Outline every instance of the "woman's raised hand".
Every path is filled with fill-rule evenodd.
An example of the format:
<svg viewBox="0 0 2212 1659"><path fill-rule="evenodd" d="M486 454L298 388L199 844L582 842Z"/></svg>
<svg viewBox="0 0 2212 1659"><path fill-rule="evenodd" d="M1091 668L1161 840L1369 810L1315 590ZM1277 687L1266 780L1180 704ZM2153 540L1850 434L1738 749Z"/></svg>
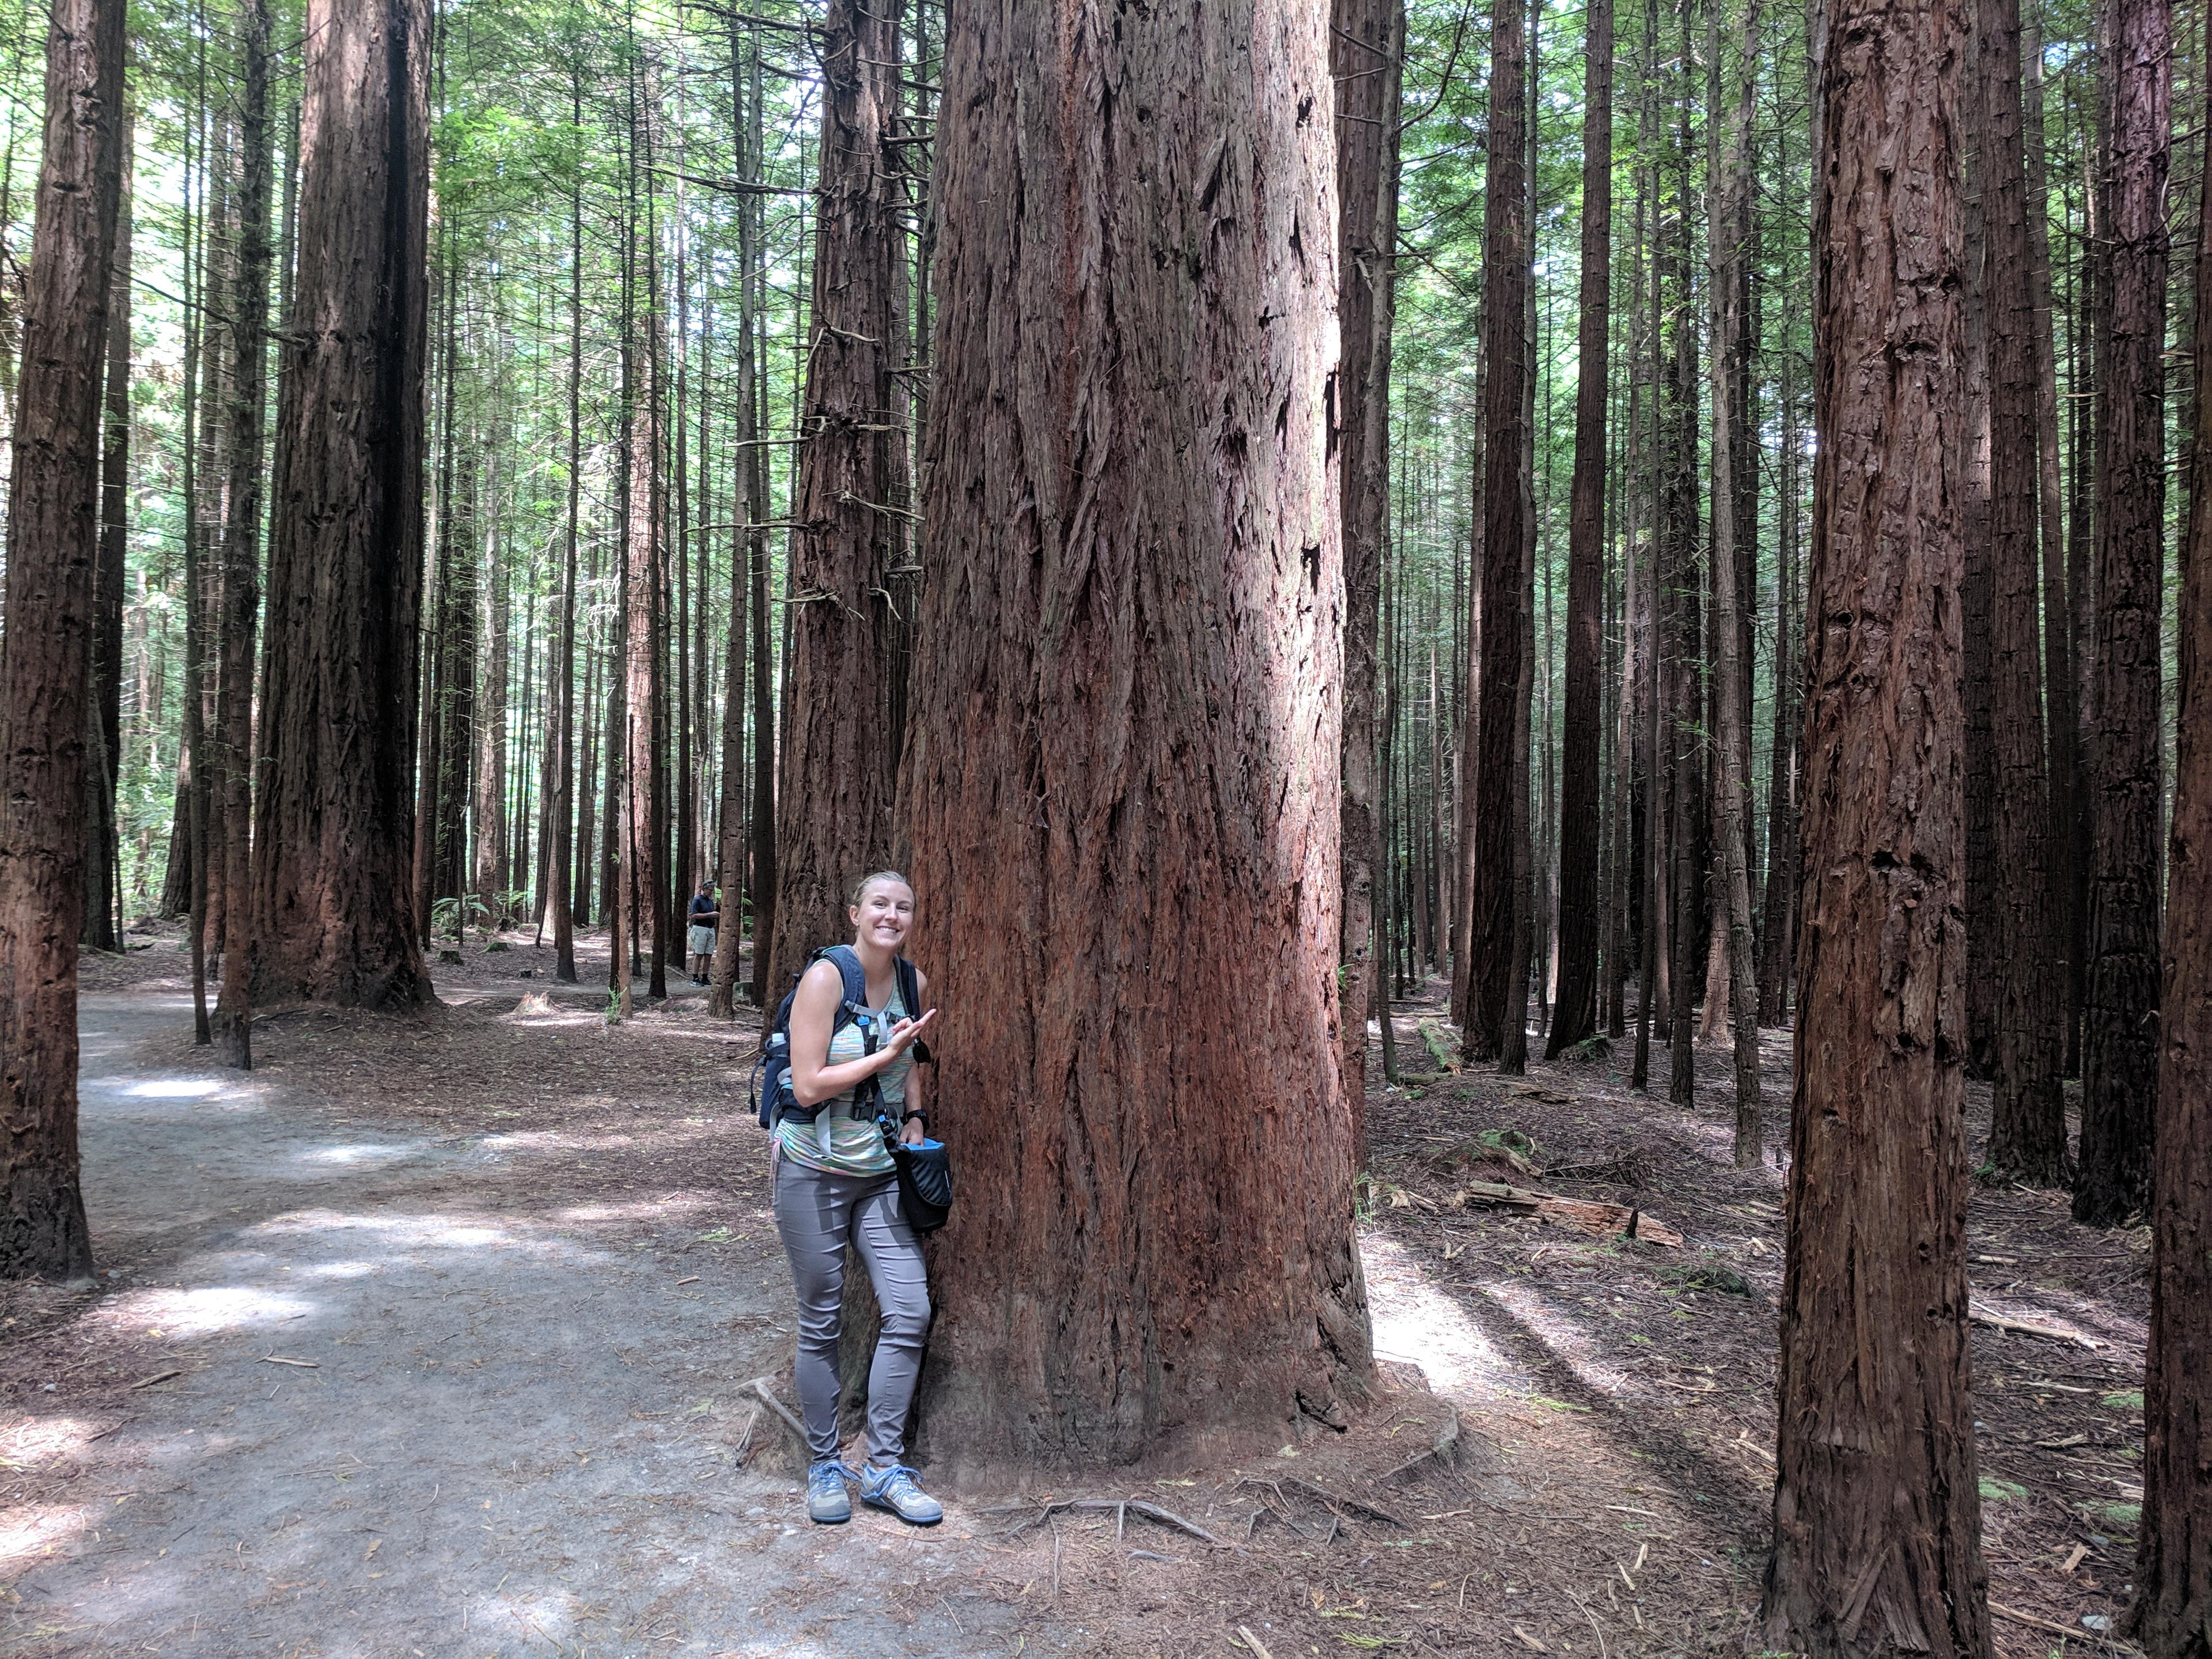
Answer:
<svg viewBox="0 0 2212 1659"><path fill-rule="evenodd" d="M901 1019L891 1030L886 1041L887 1051L893 1054L902 1052L923 1035L936 1017L937 1010L930 1009L918 1019Z"/></svg>

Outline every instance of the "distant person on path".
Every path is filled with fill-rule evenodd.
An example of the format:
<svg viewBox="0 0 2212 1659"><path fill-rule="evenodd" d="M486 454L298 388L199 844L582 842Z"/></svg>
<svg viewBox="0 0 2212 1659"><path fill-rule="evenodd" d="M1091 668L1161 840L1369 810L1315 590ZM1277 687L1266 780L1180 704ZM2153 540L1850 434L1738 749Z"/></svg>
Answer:
<svg viewBox="0 0 2212 1659"><path fill-rule="evenodd" d="M688 947L690 957L690 976L692 984L703 986L708 983L708 974L716 943L716 932L720 918L718 903L711 878L702 878L689 906Z"/></svg>
<svg viewBox="0 0 2212 1659"><path fill-rule="evenodd" d="M809 1443L808 1510L817 1523L845 1522L852 1514L845 1482L857 1478L862 1500L921 1526L940 1521L943 1510L902 1462L904 1433L930 1318L924 1263L917 1236L902 1216L894 1163L876 1121L879 1108L915 1144L926 1136L924 1115L909 1108L910 1047L929 1030L936 1011L907 1006L896 964L914 915L914 891L902 876L887 871L866 877L851 890L848 915L856 932L852 945L866 973L866 1018L836 1024L845 993L838 965L817 959L801 977L789 1015L791 1091L802 1107L821 1109L816 1121L786 1116L775 1125L772 1153L774 1206L799 1302L796 1381ZM855 1246L867 1267L883 1320L869 1376L866 1468L854 1472L840 1460L838 1348L847 1243ZM916 1003L927 1004L927 980L913 971Z"/></svg>

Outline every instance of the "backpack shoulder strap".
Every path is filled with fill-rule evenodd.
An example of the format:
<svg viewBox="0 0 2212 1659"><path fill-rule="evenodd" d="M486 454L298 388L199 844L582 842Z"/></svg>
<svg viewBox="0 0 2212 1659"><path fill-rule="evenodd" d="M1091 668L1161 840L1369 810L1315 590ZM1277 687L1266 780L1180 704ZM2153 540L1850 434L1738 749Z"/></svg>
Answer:
<svg viewBox="0 0 2212 1659"><path fill-rule="evenodd" d="M909 959L901 957L895 959L895 975L899 997L909 1019L919 1019L922 1013L918 970ZM919 1064L932 1064L934 1058L926 1042L916 1040L910 1050L914 1062Z"/></svg>
<svg viewBox="0 0 2212 1659"><path fill-rule="evenodd" d="M816 950L809 961L830 961L838 968L842 982L840 1010L833 1023L833 1031L854 1022L858 1012L867 1008L866 971L856 953L849 945L841 945Z"/></svg>

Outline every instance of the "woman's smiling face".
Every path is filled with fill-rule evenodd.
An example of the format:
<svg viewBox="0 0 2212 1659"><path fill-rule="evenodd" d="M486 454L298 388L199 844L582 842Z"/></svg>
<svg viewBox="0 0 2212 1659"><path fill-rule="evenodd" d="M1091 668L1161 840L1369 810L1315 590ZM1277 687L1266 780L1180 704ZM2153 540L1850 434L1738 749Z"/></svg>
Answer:
<svg viewBox="0 0 2212 1659"><path fill-rule="evenodd" d="M848 908L848 915L861 942L875 945L896 953L902 944L911 927L915 907L914 892L904 882L886 877L872 879L861 891L858 902Z"/></svg>

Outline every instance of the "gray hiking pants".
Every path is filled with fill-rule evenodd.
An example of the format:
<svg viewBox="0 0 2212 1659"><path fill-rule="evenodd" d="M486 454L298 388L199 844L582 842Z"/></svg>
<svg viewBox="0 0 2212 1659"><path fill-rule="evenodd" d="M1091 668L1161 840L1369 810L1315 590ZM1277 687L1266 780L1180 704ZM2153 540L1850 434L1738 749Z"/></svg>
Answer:
<svg viewBox="0 0 2212 1659"><path fill-rule="evenodd" d="M774 1180L774 1208L795 1283L799 1312L796 1382L812 1459L822 1462L838 1456L839 1343L846 1246L856 1246L867 1267L883 1320L869 1377L867 1437L871 1463L885 1466L902 1462L905 1429L931 1316L923 1260L918 1239L901 1214L896 1176L862 1176L812 1170L779 1156Z"/></svg>

